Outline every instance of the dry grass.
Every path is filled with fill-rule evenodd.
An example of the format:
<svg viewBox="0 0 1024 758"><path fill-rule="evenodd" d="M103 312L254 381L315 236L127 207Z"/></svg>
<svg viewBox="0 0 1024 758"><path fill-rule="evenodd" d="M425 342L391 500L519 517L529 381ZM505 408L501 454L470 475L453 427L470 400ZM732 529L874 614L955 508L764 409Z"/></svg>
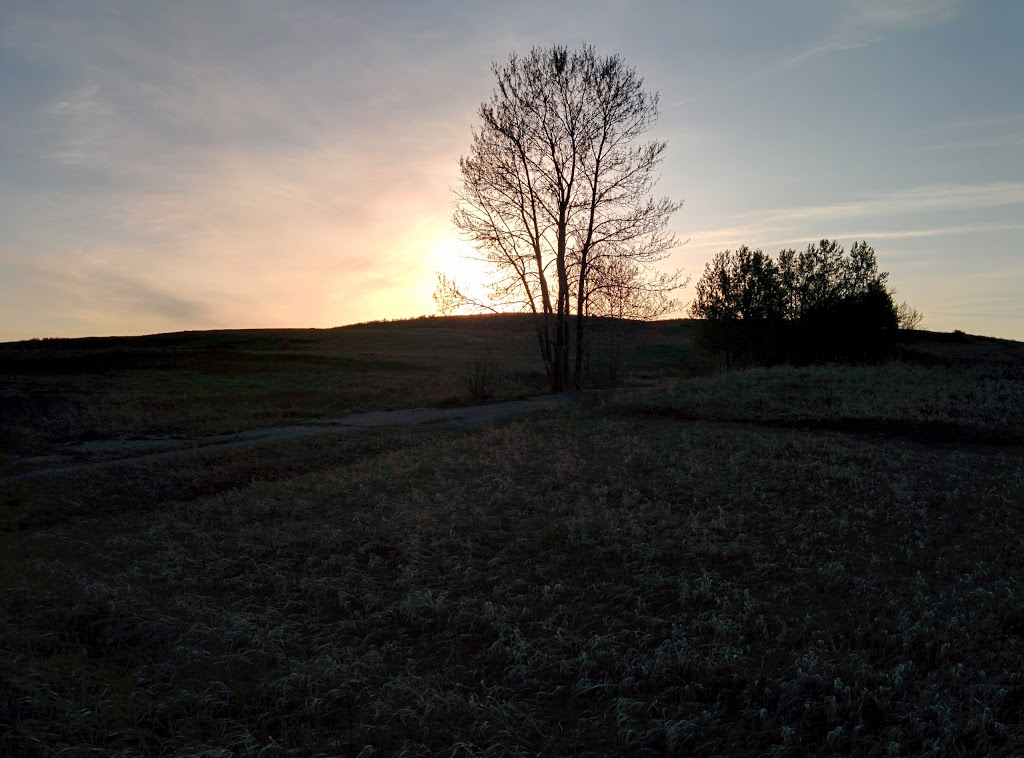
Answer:
<svg viewBox="0 0 1024 758"><path fill-rule="evenodd" d="M863 431L915 435L936 439L1024 443L1024 364L957 365L943 368L892 363L879 366L829 366L756 368L681 380L665 385L637 401L623 400L617 406L624 410L634 407L641 413L664 413L682 418L737 421L851 431Z"/></svg>
<svg viewBox="0 0 1024 758"><path fill-rule="evenodd" d="M19 554L22 568L4 583L5 694L0 701L6 750L17 755L96 746L136 755L231 751L356 754L368 746L382 754L780 754L1018 754L1024 742L1022 539L1019 524L1024 482L1020 458L827 433L647 419L597 418L583 410L476 432L416 435L369 446L361 455L326 457L316 473L249 484L221 494L165 500L155 509L123 496L102 511L7 535L8 555Z"/></svg>
<svg viewBox="0 0 1024 758"><path fill-rule="evenodd" d="M0 388L0 454L42 453L68 441L171 435L194 437L370 410L461 405L478 401L477 389L466 380L473 365L485 357L494 364L487 389L489 399L523 398L544 390L543 375L534 367L535 339L526 320L479 319L426 319L411 322L370 324L331 330L282 330L188 333L133 338L39 341L0 345L0 358L6 377Z"/></svg>
<svg viewBox="0 0 1024 758"><path fill-rule="evenodd" d="M220 755L238 753L313 755L1018 755L1024 752L1024 477L1019 372L996 362L986 366L775 369L676 381L644 398L596 403L476 431L393 430L198 454L170 465L138 462L8 487L0 496L5 516L0 541L0 752L14 754ZM874 434L848 433L851 418L872 426ZM963 433L991 445L957 443Z"/></svg>

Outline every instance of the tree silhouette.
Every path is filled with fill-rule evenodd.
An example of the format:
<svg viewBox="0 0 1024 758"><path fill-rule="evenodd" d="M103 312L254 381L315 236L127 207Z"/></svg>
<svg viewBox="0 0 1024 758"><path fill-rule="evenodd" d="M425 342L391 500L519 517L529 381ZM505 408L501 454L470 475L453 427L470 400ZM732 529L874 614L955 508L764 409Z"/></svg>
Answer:
<svg viewBox="0 0 1024 758"><path fill-rule="evenodd" d="M728 367L734 354L754 357L761 362L771 361L771 343L776 342L779 325L787 309L787 297L781 282L779 265L766 253L743 246L736 251L728 250L717 254L705 267L705 271L697 285L695 298L690 307L691 316L706 320L698 336L703 346L713 352L723 352Z"/></svg>
<svg viewBox="0 0 1024 758"><path fill-rule="evenodd" d="M437 302L449 305L469 301L478 306L510 305L536 314L538 342L552 390L581 386L591 299L606 296L621 284L622 261L637 265L627 287L634 293L671 291L679 276L647 275L651 264L665 257L678 241L667 228L668 218L681 204L651 195L667 142L640 140L656 121L658 96L644 91L643 80L616 55L600 58L591 45L575 51L556 46L532 51L525 58L512 53L506 65L492 67L497 83L490 99L479 106L480 127L474 131L469 155L460 159L461 179L453 221L495 272L489 303L469 300L453 281L440 276Z"/></svg>
<svg viewBox="0 0 1024 758"><path fill-rule="evenodd" d="M710 351L725 354L727 367L734 357L763 364L787 359L802 362L830 360L876 361L885 357L891 348L901 316L887 287L888 273L879 270L874 249L865 242L855 242L847 255L837 240L824 239L799 253L791 249L781 250L776 260L760 251L744 247L719 253L708 263L696 289L696 297L689 310L693 318L703 319L698 340Z"/></svg>

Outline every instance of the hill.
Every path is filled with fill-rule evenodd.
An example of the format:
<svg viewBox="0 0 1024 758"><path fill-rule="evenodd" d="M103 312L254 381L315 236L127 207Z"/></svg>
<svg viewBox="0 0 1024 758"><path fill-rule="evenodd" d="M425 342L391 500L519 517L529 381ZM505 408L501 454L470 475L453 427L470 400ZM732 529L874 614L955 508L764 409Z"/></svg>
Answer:
<svg viewBox="0 0 1024 758"><path fill-rule="evenodd" d="M515 316L471 316L370 323L331 329L245 330L172 333L148 336L37 340L0 344L0 451L41 452L50 445L73 440L170 434L191 435L234 432L253 427L362 411L412 407L460 405L487 400L529 397L547 389L529 317ZM631 359L637 379L682 369L688 356L688 322L669 322L631 326Z"/></svg>

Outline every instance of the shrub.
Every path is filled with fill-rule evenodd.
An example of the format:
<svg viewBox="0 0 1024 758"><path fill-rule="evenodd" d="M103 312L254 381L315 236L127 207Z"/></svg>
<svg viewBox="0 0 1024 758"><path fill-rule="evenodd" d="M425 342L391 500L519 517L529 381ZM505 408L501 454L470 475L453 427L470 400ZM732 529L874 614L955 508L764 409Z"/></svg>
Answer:
<svg viewBox="0 0 1024 758"><path fill-rule="evenodd" d="M497 393L502 380L502 373L496 361L485 359L476 359L470 362L464 375L465 388L471 399L481 401L490 399Z"/></svg>

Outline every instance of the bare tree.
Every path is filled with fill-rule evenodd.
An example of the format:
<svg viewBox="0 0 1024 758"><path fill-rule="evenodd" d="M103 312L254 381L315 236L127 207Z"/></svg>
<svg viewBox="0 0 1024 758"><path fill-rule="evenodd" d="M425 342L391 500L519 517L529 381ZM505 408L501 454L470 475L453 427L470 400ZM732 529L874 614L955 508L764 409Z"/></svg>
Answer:
<svg viewBox="0 0 1024 758"><path fill-rule="evenodd" d="M924 328L924 314L920 311L912 306L906 301L904 301L896 306L897 317L900 329L905 330L915 330ZM895 291L891 292L894 296Z"/></svg>
<svg viewBox="0 0 1024 758"><path fill-rule="evenodd" d="M639 142L657 119L657 95L644 92L642 79L617 56L599 57L590 45L572 53L562 46L534 50L526 57L511 55L506 66L493 65L497 85L490 99L479 107L480 127L474 131L469 155L460 160L461 180L453 222L496 273L489 296L493 301L538 315L538 342L552 389L581 385L590 300L607 284L601 277L621 260L639 264L632 288L668 292L677 284L678 276L643 277L648 265L664 258L678 242L667 226L668 218L681 204L650 196L667 143L663 141ZM439 304L468 300L453 282L440 279ZM471 304L486 307L479 299Z"/></svg>
<svg viewBox="0 0 1024 758"><path fill-rule="evenodd" d="M645 270L640 264L625 258L613 258L598 262L592 269L586 308L588 327L587 345L590 368L588 376L593 377L599 366L606 380L614 384L621 379L631 345L635 344L636 322L654 320L679 309L679 301L672 296L677 289L686 284L686 280L681 281L678 272L673 274Z"/></svg>
<svg viewBox="0 0 1024 758"><path fill-rule="evenodd" d="M681 280L679 274L647 271L634 261L622 257L598 261L592 268L587 300L587 315L627 320L646 321L656 319L680 308L679 301L671 296L674 292L686 284L687 280Z"/></svg>

